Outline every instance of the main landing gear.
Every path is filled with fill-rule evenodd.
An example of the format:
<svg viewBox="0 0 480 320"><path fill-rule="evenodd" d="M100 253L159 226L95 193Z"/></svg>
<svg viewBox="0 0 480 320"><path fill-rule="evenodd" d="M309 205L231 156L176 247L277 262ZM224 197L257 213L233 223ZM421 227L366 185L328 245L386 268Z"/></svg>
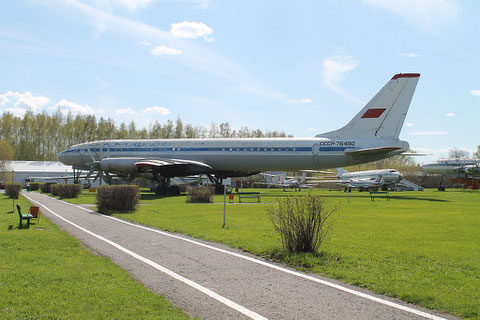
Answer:
<svg viewBox="0 0 480 320"><path fill-rule="evenodd" d="M224 192L223 178L219 177L211 176L213 175L208 175L209 180L213 183L214 183L215 190L215 194L223 194Z"/></svg>
<svg viewBox="0 0 480 320"><path fill-rule="evenodd" d="M155 191L156 195L161 195L165 196L169 195L172 196L176 196L180 195L180 189L178 186L174 185L170 185L170 178L159 177L155 177L158 182L157 187L156 185Z"/></svg>

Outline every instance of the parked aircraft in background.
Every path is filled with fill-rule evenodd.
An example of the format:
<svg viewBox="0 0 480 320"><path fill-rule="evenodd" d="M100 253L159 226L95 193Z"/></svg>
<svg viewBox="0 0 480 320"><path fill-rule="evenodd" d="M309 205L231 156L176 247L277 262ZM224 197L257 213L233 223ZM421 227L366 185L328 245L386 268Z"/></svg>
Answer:
<svg viewBox="0 0 480 320"><path fill-rule="evenodd" d="M282 174L260 173L266 178L264 184L271 187L282 188L285 192L287 188L288 189L293 189L296 191L301 191L302 188L307 188L311 190L312 186L306 184L306 175L305 173L301 176L296 177L286 176L286 171Z"/></svg>
<svg viewBox="0 0 480 320"><path fill-rule="evenodd" d="M431 163L427 163L421 166L421 170L428 174L438 174L442 175L439 185L439 190L443 190L445 189L442 184L444 177L448 177L450 181L466 185L472 189L480 189L480 159L440 159Z"/></svg>
<svg viewBox="0 0 480 320"><path fill-rule="evenodd" d="M328 183L337 183L342 185L346 188L360 188L360 190L367 188L375 188L388 187L393 186L403 180L403 176L398 170L392 169L384 169L372 170L349 172L341 168L337 168L337 180L315 180L318 184L319 182Z"/></svg>
<svg viewBox="0 0 480 320"><path fill-rule="evenodd" d="M387 83L346 126L337 130L317 135L313 138L259 138L237 139L194 139L108 140L91 142L75 145L60 153L58 157L61 162L67 165L72 165L75 170L89 170L88 176L96 173L100 176L113 173L122 176L133 178L141 175L158 183L157 192L161 194L178 192L178 188L170 188L170 179L174 177L206 174L216 184L217 190L221 191L223 178L249 176L264 171L297 171L303 169L320 169L345 166L369 162L394 156L409 150L409 143L398 139L420 75L415 73L396 74Z"/></svg>
<svg viewBox="0 0 480 320"><path fill-rule="evenodd" d="M460 173L472 173L477 172L480 165L480 159L440 159L433 162L427 163L421 166L421 170L426 173L433 174L440 174L445 175L456 176Z"/></svg>

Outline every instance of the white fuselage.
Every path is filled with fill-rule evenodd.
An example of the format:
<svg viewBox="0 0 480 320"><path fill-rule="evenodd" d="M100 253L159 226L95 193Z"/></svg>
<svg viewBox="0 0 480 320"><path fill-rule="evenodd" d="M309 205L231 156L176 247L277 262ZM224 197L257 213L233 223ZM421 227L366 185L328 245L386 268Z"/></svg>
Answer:
<svg viewBox="0 0 480 320"><path fill-rule="evenodd" d="M427 163L421 166L421 170L429 174L455 175L463 172L465 167L472 166L479 166L480 160L472 159L468 160L452 159L442 159L429 163Z"/></svg>
<svg viewBox="0 0 480 320"><path fill-rule="evenodd" d="M150 158L161 159L177 159L198 161L209 165L215 170L250 170L259 171L317 169L339 167L372 161L392 156L407 151L409 146L407 142L396 139L365 138L361 139L349 138L335 139L318 137L319 138L258 138L236 139L177 139L115 140L97 141L75 145L59 154L59 159L62 163L76 167L88 169L92 162L99 161L106 158L119 158L146 159ZM372 148L399 148L393 152L350 156L347 151Z"/></svg>
<svg viewBox="0 0 480 320"><path fill-rule="evenodd" d="M338 177L343 180L350 180L353 182L357 181L359 184L363 182L371 181L371 185L391 185L399 182L403 179L403 175L399 174L401 173L394 169L381 169L377 170L370 170L344 173ZM375 183L376 180L379 183Z"/></svg>

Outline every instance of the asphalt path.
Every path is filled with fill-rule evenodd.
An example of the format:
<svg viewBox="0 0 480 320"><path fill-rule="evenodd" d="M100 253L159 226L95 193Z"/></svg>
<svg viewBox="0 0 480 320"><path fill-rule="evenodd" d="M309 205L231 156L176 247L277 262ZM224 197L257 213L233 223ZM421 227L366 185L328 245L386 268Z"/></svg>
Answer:
<svg viewBox="0 0 480 320"><path fill-rule="evenodd" d="M32 202L40 206L43 214L92 250L113 260L116 264L125 269L152 291L165 296L174 304L193 316L197 316L203 319L442 319L454 317L433 312L333 280L310 274L298 272L283 265L270 262L223 245L195 239L182 235L169 233L116 218L99 214L79 205L74 205L34 192L23 192L24 196Z"/></svg>

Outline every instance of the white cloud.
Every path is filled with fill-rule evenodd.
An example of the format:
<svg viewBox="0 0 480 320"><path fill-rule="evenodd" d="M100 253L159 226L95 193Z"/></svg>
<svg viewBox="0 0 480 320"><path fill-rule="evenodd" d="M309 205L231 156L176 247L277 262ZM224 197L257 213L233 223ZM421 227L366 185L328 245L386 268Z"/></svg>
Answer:
<svg viewBox="0 0 480 320"><path fill-rule="evenodd" d="M135 114L135 111L133 109L129 108L124 108L126 109L117 109L116 112L117 114L122 115L131 115Z"/></svg>
<svg viewBox="0 0 480 320"><path fill-rule="evenodd" d="M151 42L144 40L142 42L141 40L141 45L146 46L151 46L152 45Z"/></svg>
<svg viewBox="0 0 480 320"><path fill-rule="evenodd" d="M103 90L108 88L109 86L109 84L98 76L99 75L96 75L95 79L98 91L99 90Z"/></svg>
<svg viewBox="0 0 480 320"><path fill-rule="evenodd" d="M453 0L363 0L363 2L375 8L386 10L403 18L410 24L414 26L418 26L426 30L431 29L446 22L456 19L460 13L461 9L457 3Z"/></svg>
<svg viewBox="0 0 480 320"><path fill-rule="evenodd" d="M177 55L183 53L181 52L183 51L161 45L156 47L151 50L151 54L155 56L166 55Z"/></svg>
<svg viewBox="0 0 480 320"><path fill-rule="evenodd" d="M471 93L473 95L475 95L480 96L480 90L472 90Z"/></svg>
<svg viewBox="0 0 480 320"><path fill-rule="evenodd" d="M412 52L410 53L402 53L401 55L406 57L413 58L422 57L425 55L421 54L420 54Z"/></svg>
<svg viewBox="0 0 480 320"><path fill-rule="evenodd" d="M56 110L59 109L62 113L66 114L70 112L74 114L88 114L103 113L104 111L100 109L96 110L91 107L87 105L82 105L69 101L65 99L61 99L58 103L48 109L52 110Z"/></svg>
<svg viewBox="0 0 480 320"><path fill-rule="evenodd" d="M413 125L413 123L407 122L406 125L408 127L412 127Z"/></svg>
<svg viewBox="0 0 480 320"><path fill-rule="evenodd" d="M50 100L48 97L42 96L35 96L29 91L22 93L9 91L4 94L0 96L0 106L6 105L9 108L5 109L5 110L17 116L23 116L27 110L37 111L39 109L45 106Z"/></svg>
<svg viewBox="0 0 480 320"><path fill-rule="evenodd" d="M11 108L5 109L5 111L9 112L15 116L22 117L26 113L27 109L18 107L13 107Z"/></svg>
<svg viewBox="0 0 480 320"><path fill-rule="evenodd" d="M4 105L5 104L10 101L5 95L0 95L0 106Z"/></svg>
<svg viewBox="0 0 480 320"><path fill-rule="evenodd" d="M145 108L143 111L144 113L151 114L167 115L171 113L168 109L163 107L157 106L151 106L153 107Z"/></svg>
<svg viewBox="0 0 480 320"><path fill-rule="evenodd" d="M299 99L294 99L290 100L290 103L296 103L301 104L310 103L314 101L310 98L301 98Z"/></svg>
<svg viewBox="0 0 480 320"><path fill-rule="evenodd" d="M347 99L356 103L362 103L359 99L352 96L342 88L341 83L344 79L346 74L353 70L357 65L352 56L335 56L324 60L323 64L324 70L324 79L325 85L339 94L343 97Z"/></svg>
<svg viewBox="0 0 480 320"><path fill-rule="evenodd" d="M171 26L170 32L174 38L183 38L194 39L202 37L207 41L212 41L214 40L208 37L213 31L210 27L203 23L190 21L190 22L186 21L184 22L176 23L172 23Z"/></svg>
<svg viewBox="0 0 480 320"><path fill-rule="evenodd" d="M454 113L448 113L444 115L447 117L454 117L457 115Z"/></svg>
<svg viewBox="0 0 480 320"><path fill-rule="evenodd" d="M140 8L144 8L150 5L153 1L151 0L119 0L120 3L127 8L131 10L139 9Z"/></svg>
<svg viewBox="0 0 480 320"><path fill-rule="evenodd" d="M413 135L445 135L449 134L448 132L436 131L416 131L411 134Z"/></svg>

